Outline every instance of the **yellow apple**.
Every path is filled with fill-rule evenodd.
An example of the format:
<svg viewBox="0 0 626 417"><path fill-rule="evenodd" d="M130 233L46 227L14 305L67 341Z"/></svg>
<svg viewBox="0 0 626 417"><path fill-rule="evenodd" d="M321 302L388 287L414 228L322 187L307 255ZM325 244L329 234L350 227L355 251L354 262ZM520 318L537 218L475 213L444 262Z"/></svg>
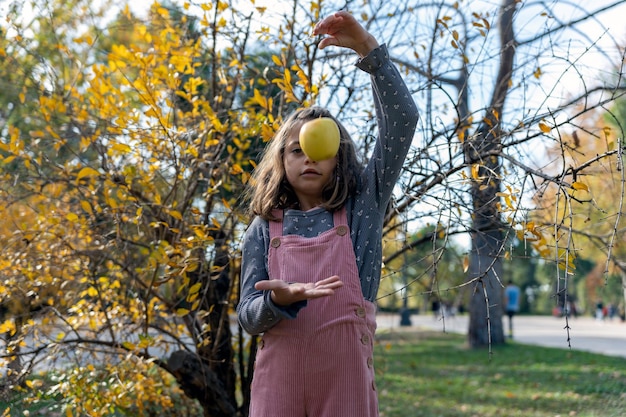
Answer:
<svg viewBox="0 0 626 417"><path fill-rule="evenodd" d="M304 123L301 127L299 134L299 142L302 150L311 160L318 161L334 158L338 151L340 143L340 132L336 123L332 118L324 117L320 117Z"/></svg>

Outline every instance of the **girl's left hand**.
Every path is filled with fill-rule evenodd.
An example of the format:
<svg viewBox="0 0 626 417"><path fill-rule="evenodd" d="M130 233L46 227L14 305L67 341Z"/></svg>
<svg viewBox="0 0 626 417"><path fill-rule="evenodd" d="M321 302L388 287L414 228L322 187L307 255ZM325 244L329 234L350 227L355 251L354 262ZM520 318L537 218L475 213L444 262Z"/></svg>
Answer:
<svg viewBox="0 0 626 417"><path fill-rule="evenodd" d="M337 288L343 287L343 283L337 275L311 283L290 283L280 280L263 280L256 283L255 288L262 291L271 291L271 298L277 305L286 306L299 301L323 297L332 296Z"/></svg>

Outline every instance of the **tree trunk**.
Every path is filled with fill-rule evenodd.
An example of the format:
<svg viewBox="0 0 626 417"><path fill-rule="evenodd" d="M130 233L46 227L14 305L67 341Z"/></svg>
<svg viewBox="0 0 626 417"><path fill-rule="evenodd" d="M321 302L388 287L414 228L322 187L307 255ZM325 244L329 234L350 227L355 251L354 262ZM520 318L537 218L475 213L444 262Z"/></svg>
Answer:
<svg viewBox="0 0 626 417"><path fill-rule="evenodd" d="M626 318L626 274L622 274L622 278L623 296L623 302L622 309L619 310L621 320L625 320Z"/></svg>
<svg viewBox="0 0 626 417"><path fill-rule="evenodd" d="M231 402L232 400L223 386L220 376L213 371L198 355L187 351L176 351L170 357L168 361L168 367L179 383L181 387L187 396L198 400L202 406L204 411L204 417L236 417L236 410Z"/></svg>
<svg viewBox="0 0 626 417"><path fill-rule="evenodd" d="M470 303L470 319L468 333L468 341L471 347L482 347L487 345L504 343L504 336L502 318L502 293L503 283L501 258L504 239L498 206L501 183L501 167L499 154L502 148L502 134L500 119L511 80L515 51L515 42L513 28L513 16L515 12L516 0L503 0L500 11L499 22L500 40L501 44L500 63L490 104L486 110L484 118L475 135L464 142L466 163L472 167L472 181L471 193L473 204L473 220L472 245L468 281L472 282L473 288Z"/></svg>
<svg viewBox="0 0 626 417"><path fill-rule="evenodd" d="M229 417L233 415L237 403L236 396L236 387L237 381L234 366L234 351L232 343L232 335L229 312L230 305L229 301L231 294L231 282L229 249L226 243L226 234L221 230L214 233L215 253L213 260L213 270L210 275L210 281L206 283L208 290L204 305L205 310L210 312L207 318L209 326L209 331L205 337L209 339L209 343L202 347L198 347L198 352L203 361L219 379L224 389L224 401L229 403L231 407L223 409L221 413L212 412L205 417ZM201 402L204 409L214 407L209 403Z"/></svg>
<svg viewBox="0 0 626 417"><path fill-rule="evenodd" d="M233 417L237 415L237 407L236 388L237 380L234 365L234 352L229 312L231 291L230 257L225 234L222 230L213 232L215 251L210 271L208 266L189 274L191 283L202 282L203 299L199 309L208 312L197 317L207 329L202 331L202 338L207 342L197 347L197 353L178 351L173 353L168 362L168 366L187 396L198 400L204 411L204 417ZM200 260L206 255L201 251L199 256Z"/></svg>
<svg viewBox="0 0 626 417"><path fill-rule="evenodd" d="M474 282L471 286L472 292L470 298L470 317L468 333L468 342L471 347L480 347L501 344L505 342L502 319L503 314L502 299L502 269L501 258L497 255L502 243L501 233L497 230L490 234L474 233L472 240L472 250L470 256L470 264L469 279Z"/></svg>

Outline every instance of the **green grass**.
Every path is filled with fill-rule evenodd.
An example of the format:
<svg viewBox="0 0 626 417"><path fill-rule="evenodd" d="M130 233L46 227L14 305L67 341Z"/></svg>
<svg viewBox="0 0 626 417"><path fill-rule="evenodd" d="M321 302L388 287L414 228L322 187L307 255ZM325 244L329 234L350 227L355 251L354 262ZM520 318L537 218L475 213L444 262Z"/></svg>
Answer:
<svg viewBox="0 0 626 417"><path fill-rule="evenodd" d="M486 350L468 348L464 336L432 332L397 332L378 334L375 357L381 417L489 417L493 416L520 417L616 417L626 416L626 359L610 357L577 351L522 345L514 342L492 347L492 355Z"/></svg>
<svg viewBox="0 0 626 417"><path fill-rule="evenodd" d="M434 332L397 331L378 334L375 357L381 417L600 417L626 417L626 359L598 355L584 352L522 345L512 342L502 346L494 346L490 356L488 350L474 350L467 348L464 336ZM23 410L29 409L31 416L58 416L62 414L45 407L40 412L32 405L21 404L19 393L0 398L0 416L7 406L12 406L11 416L23 416ZM50 397L48 403L38 404L51 407L55 401Z"/></svg>

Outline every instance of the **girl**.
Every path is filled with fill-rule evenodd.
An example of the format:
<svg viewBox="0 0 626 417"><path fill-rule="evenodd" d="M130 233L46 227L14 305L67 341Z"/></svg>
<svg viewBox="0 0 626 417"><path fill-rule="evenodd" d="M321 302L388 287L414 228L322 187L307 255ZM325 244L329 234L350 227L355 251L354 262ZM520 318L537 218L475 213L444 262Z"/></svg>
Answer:
<svg viewBox="0 0 626 417"><path fill-rule="evenodd" d="M298 138L302 123L317 117L332 117L326 110L314 107L297 111L287 119L267 148L255 172L250 197L250 210L256 216L246 232L243 242L241 300L237 308L240 325L251 334L263 334L257 355L251 391L250 417L373 417L379 415L373 368L373 341L376 324L374 303L380 279L383 223L384 215L413 137L418 117L415 104L397 69L389 59L385 45L380 45L348 12L338 12L318 23L314 29L314 35L328 35L319 43L320 49L331 45L353 49L361 57L355 66L371 75L379 134L372 157L364 168L358 164L354 145L345 128L335 119L340 129L340 147L337 157L321 161L310 160L301 150Z"/></svg>

